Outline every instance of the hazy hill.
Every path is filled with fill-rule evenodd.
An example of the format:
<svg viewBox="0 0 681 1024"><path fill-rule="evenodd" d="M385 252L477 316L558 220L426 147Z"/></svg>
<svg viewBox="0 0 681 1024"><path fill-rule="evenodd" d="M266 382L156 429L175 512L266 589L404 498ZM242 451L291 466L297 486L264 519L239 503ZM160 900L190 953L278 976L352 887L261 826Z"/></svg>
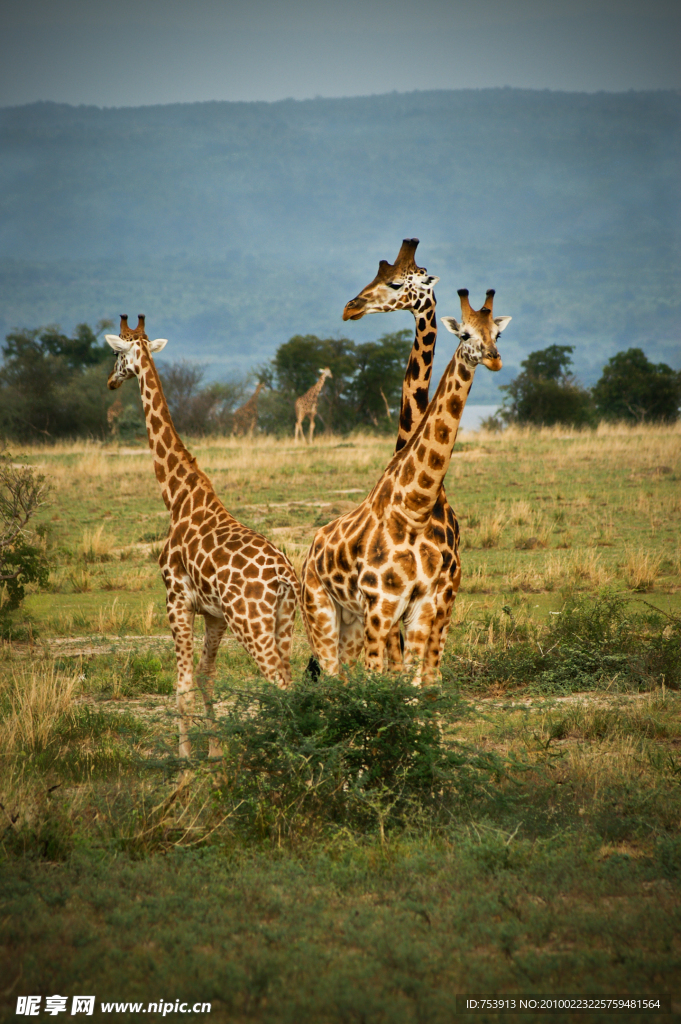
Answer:
<svg viewBox="0 0 681 1024"><path fill-rule="evenodd" d="M58 321L65 329L80 321L145 311L152 335L171 338L167 356L208 360L218 375L260 363L293 333L343 334L361 341L411 324L409 313L370 317L356 324L341 324L342 305L372 278L380 258L394 259L403 236L420 236L420 261L439 276L439 313L457 313L456 288L469 286L475 305L491 285L498 290L497 310L515 317L504 337L505 380L529 350L554 342L576 344L575 369L590 383L607 357L620 348L639 345L652 357L678 366L681 95L669 92L586 95L504 89L396 94L355 99L245 103L210 103L117 109L41 104L0 110L0 331ZM502 375L478 374L476 400L494 399ZM439 367L451 350L451 336L441 334Z"/></svg>

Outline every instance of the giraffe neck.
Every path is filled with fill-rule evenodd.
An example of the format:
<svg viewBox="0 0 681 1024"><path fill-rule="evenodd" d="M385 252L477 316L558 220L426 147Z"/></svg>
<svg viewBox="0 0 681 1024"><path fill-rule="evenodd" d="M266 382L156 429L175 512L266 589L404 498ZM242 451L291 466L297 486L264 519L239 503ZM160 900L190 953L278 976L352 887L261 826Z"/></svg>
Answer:
<svg viewBox="0 0 681 1024"><path fill-rule="evenodd" d="M438 386L432 401L406 446L395 456L388 469L389 484L391 492L389 499L395 507L400 507L416 527L427 525L448 469L463 410L471 388L475 369L460 356L460 348L454 355Z"/></svg>
<svg viewBox="0 0 681 1024"><path fill-rule="evenodd" d="M150 354L146 344L142 344L138 377L150 448L154 459L154 468L164 502L171 513L175 498L183 491L189 474L195 475L199 472L195 459L185 447L174 426L163 391L158 371Z"/></svg>
<svg viewBox="0 0 681 1024"><path fill-rule="evenodd" d="M436 304L434 292L429 292L420 300L420 309L412 308L415 321L415 336L403 382L399 424L395 452L399 452L407 444L420 422L428 406L428 396L435 346L437 337Z"/></svg>

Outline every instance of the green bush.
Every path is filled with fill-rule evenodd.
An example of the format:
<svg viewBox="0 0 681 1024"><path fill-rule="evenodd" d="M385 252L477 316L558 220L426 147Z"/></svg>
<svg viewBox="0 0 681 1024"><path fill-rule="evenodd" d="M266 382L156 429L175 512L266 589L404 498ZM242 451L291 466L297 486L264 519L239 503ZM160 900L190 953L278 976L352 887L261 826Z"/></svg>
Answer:
<svg viewBox="0 0 681 1024"><path fill-rule="evenodd" d="M638 348L633 348L618 353L608 361L599 380L593 390L598 413L605 419L634 423L643 422L674 422L678 419L681 402L681 374L663 363L656 365L650 362L642 350Z"/></svg>
<svg viewBox="0 0 681 1024"><path fill-rule="evenodd" d="M224 778L218 791L220 799L233 808L235 817L248 834L277 838L313 834L328 827L377 828L383 839L387 828L403 827L427 814L430 828L446 823L462 806L479 796L485 783L505 772L500 758L475 752L459 743L445 742L440 728L444 715L450 727L465 711L457 699L437 691L416 688L406 679L355 674L346 682L330 677L312 683L308 678L284 692L270 686L231 691L231 710L218 726L225 753Z"/></svg>
<svg viewBox="0 0 681 1024"><path fill-rule="evenodd" d="M550 426L559 423L576 426L595 426L595 414L591 393L577 382L570 371L574 346L553 345L532 353L520 365L525 369L510 384L501 386L500 390L507 392L500 416L507 423L512 423Z"/></svg>
<svg viewBox="0 0 681 1024"><path fill-rule="evenodd" d="M663 615L654 611L647 613L635 612L621 595L605 592L594 600L586 596L569 598L558 616L554 614L540 635L515 637L507 647L498 645L482 651L475 659L458 657L455 651L446 656L443 666L443 676L450 681L486 686L496 683L515 686L526 686L530 692L564 694L593 688L616 679L617 686L637 690L650 689L664 684L671 689L681 688L681 617Z"/></svg>

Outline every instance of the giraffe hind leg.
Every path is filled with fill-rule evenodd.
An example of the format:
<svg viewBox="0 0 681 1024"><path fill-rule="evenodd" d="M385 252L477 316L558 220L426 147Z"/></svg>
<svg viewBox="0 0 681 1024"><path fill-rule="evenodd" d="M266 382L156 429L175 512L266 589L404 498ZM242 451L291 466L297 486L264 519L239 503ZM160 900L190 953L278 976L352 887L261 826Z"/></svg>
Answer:
<svg viewBox="0 0 681 1024"><path fill-rule="evenodd" d="M179 721L179 757L188 758L191 753L191 743L189 737L189 732L194 695L193 664L193 638L194 612L186 608L185 597L179 587L175 587L170 583L167 593L167 613L176 651L177 671L176 696Z"/></svg>
<svg viewBox="0 0 681 1024"><path fill-rule="evenodd" d="M213 702L216 658L219 646L227 626L226 622L204 612L205 630L205 635L203 648L197 674L197 681L201 692L207 718L212 729L215 722L215 714ZM209 757L218 757L222 755L221 747L212 730L209 736Z"/></svg>
<svg viewBox="0 0 681 1024"><path fill-rule="evenodd" d="M280 588L275 617L275 638L286 686L290 685L291 679L290 659L291 654L293 629L295 621L295 613L297 601L293 587L284 583Z"/></svg>

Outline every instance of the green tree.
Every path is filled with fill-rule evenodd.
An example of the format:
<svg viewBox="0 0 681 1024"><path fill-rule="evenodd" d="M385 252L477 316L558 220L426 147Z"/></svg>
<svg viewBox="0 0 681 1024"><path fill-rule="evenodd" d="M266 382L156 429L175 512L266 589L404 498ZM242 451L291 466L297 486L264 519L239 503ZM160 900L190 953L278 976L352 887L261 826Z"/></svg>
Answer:
<svg viewBox="0 0 681 1024"><path fill-rule="evenodd" d="M243 399L245 389L243 383L233 382L212 382L203 387L205 368L183 360L172 364L161 363L158 368L169 409L174 424L179 433L201 436L211 433L226 433L231 430L233 412Z"/></svg>
<svg viewBox="0 0 681 1024"><path fill-rule="evenodd" d="M500 389L507 393L501 415L506 423L539 425L567 424L577 426L593 425L595 421L593 401L590 391L579 384L570 371L574 346L551 345L545 349L531 353L521 364L523 370L509 385L502 385Z"/></svg>
<svg viewBox="0 0 681 1024"><path fill-rule="evenodd" d="M47 492L44 476L35 472L31 466L17 466L8 452L3 449L0 453L0 635L6 635L8 628L8 613L17 608L23 599L25 584L32 582L46 585L49 571L43 549L31 543L28 531L29 522L44 504Z"/></svg>
<svg viewBox="0 0 681 1024"><path fill-rule="evenodd" d="M378 341L356 344L347 338L321 339L314 335L296 335L278 348L271 363L260 369L259 377L269 385L270 390L261 396L260 425L268 433L292 433L295 422L294 401L318 381L320 369L329 366L333 375L326 383L318 405L318 415L327 432L347 433L358 427L383 430L396 430L403 378L411 346L410 331L404 330L383 335Z"/></svg>
<svg viewBox="0 0 681 1024"><path fill-rule="evenodd" d="M320 370L328 366L334 376L327 380L318 404L318 416L327 432L345 432L353 428L352 410L348 401L349 385L357 370L356 344L348 339L321 339L314 335L296 335L278 348L271 363L260 370L260 378L265 380L271 388L271 394L262 397L260 423L267 432L292 432L295 424L294 402L319 380Z"/></svg>
<svg viewBox="0 0 681 1024"><path fill-rule="evenodd" d="M375 342L368 342L357 346L356 353L357 370L349 390L356 424L371 426L390 432L397 429L403 379L412 343L411 331L406 330L385 334Z"/></svg>
<svg viewBox="0 0 681 1024"><path fill-rule="evenodd" d="M605 419L636 423L645 421L652 422L674 422L678 419L681 402L681 374L663 363L653 365L640 348L632 348L614 355L604 367L602 375L593 390L597 411Z"/></svg>
<svg viewBox="0 0 681 1024"><path fill-rule="evenodd" d="M111 325L110 321L101 321L96 331L86 324L79 324L72 337L62 334L57 327L51 326L34 330L22 329L8 334L2 347L3 363L0 369L0 433L21 440L33 440L86 434L104 436L108 429L107 410L116 398L106 390L106 378L112 354L109 346L98 341L100 334Z"/></svg>

